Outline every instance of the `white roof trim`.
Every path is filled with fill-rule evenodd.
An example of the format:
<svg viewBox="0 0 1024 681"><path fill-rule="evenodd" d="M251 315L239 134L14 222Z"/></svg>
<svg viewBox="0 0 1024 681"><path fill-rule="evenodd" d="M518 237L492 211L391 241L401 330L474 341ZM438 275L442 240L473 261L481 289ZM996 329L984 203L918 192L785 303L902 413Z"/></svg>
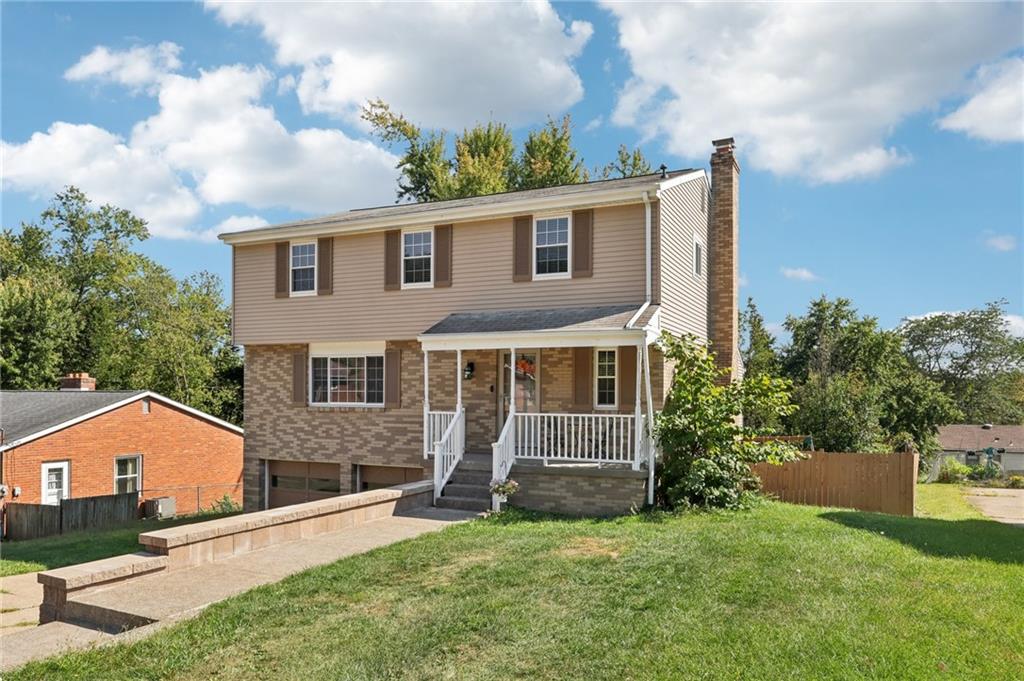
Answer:
<svg viewBox="0 0 1024 681"><path fill-rule="evenodd" d="M0 446L0 452L6 451L72 426L100 415L132 403L144 398L149 398L166 404L235 432L240 435L244 434L243 429L235 425L151 391L143 391L85 414L54 425L11 442Z"/></svg>
<svg viewBox="0 0 1024 681"><path fill-rule="evenodd" d="M699 178L706 177L706 173L703 169L699 169L692 172L679 175L659 183L657 191L660 197L660 192L676 186L683 183Z"/></svg>
<svg viewBox="0 0 1024 681"><path fill-rule="evenodd" d="M516 198L511 195L503 201L441 209L426 203L421 211L381 215L363 218L350 218L348 213L312 220L233 233L222 233L217 237L228 244L240 244L281 241L299 238L431 225L469 221L477 219L496 219L530 213L558 210L562 211L601 206L642 202L642 192L666 185L653 178L651 184L599 191L589 191L536 198ZM703 175L702 170L679 177Z"/></svg>
<svg viewBox="0 0 1024 681"><path fill-rule="evenodd" d="M628 345L634 345L644 338L643 330L637 329L615 328L617 329L588 329L545 331L492 332L484 333L452 334L434 334L422 335L417 338L424 351L508 349L512 347L521 348L585 347Z"/></svg>

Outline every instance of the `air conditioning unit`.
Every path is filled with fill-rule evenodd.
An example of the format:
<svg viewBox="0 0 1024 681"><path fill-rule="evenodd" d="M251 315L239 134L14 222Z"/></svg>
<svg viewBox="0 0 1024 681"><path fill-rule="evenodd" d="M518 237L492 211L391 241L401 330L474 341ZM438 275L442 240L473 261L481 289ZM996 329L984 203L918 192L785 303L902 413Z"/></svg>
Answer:
<svg viewBox="0 0 1024 681"><path fill-rule="evenodd" d="M146 518L168 519L176 516L176 501L174 497L158 497L145 500L144 504L145 514Z"/></svg>

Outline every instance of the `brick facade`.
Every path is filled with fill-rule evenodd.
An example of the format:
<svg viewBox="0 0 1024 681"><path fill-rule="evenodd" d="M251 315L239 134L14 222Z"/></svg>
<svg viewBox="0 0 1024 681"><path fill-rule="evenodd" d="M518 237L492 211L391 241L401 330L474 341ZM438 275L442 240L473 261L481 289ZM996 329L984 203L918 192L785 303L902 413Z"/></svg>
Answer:
<svg viewBox="0 0 1024 681"><path fill-rule="evenodd" d="M734 156L733 139L715 141L716 148L711 158L712 198L708 232L709 284L709 325L708 334L717 365L731 370L730 378L738 378L740 371L738 317L739 179L739 167Z"/></svg>
<svg viewBox="0 0 1024 681"><path fill-rule="evenodd" d="M342 493L355 492L354 465L405 467L422 471L424 480L432 476L432 462L423 458L423 355L416 341L387 342L387 348L400 350L401 405L396 408L374 407L315 407L292 404L292 355L305 349L300 345L249 346L245 353L245 494L247 511L264 507L263 460L299 461L338 464ZM474 363L474 376L463 382L463 402L467 415L467 451L488 453L498 434L499 350L463 351L463 368L469 361ZM550 413L580 411L573 403L573 361L571 348L553 348L540 350L540 409ZM432 410L453 410L456 403L456 367L456 352L430 352L430 404ZM661 407L664 379L660 353L651 348L652 380L656 409Z"/></svg>
<svg viewBox="0 0 1024 681"><path fill-rule="evenodd" d="M9 450L3 452L3 484L21 487L21 495L15 501L8 495L8 503L41 503L41 467L44 462L69 461L70 498L114 494L115 459L120 456L140 454L142 461L142 499L158 496L174 496L178 513L196 512L198 506L206 509L226 494L236 502L242 502L242 435L153 398L149 400L149 413L145 413L141 399Z"/></svg>
<svg viewBox="0 0 1024 681"><path fill-rule="evenodd" d="M632 509L640 509L646 502L646 471L635 471L624 469L577 468L561 466L513 465L511 475L520 485L520 489L510 500L511 504L521 508L579 516L606 516L627 513Z"/></svg>

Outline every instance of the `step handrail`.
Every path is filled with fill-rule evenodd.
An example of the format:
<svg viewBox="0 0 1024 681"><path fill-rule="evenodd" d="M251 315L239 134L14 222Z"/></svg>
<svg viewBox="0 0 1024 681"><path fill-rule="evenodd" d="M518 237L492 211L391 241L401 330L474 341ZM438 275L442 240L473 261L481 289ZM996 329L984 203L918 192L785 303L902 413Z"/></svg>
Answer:
<svg viewBox="0 0 1024 681"><path fill-rule="evenodd" d="M433 496L435 503L441 495L444 487L450 479L456 468L463 458L465 451L465 408L460 408L451 421L441 438L434 443L433 451L434 455L434 487Z"/></svg>
<svg viewBox="0 0 1024 681"><path fill-rule="evenodd" d="M515 438L516 424L515 414L510 414L507 418L497 441L492 444L492 481L502 482L507 478L515 458ZM499 511L502 499L497 495L492 495L492 510Z"/></svg>

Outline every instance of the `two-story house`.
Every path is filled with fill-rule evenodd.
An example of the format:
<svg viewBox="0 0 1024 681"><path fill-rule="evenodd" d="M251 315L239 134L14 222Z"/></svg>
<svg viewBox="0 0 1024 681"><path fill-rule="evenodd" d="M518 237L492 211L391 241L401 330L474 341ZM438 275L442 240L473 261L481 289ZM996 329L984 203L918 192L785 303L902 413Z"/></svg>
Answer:
<svg viewBox="0 0 1024 681"><path fill-rule="evenodd" d="M245 402L244 499L248 511L418 480L434 479L436 505L472 509L492 506L489 481L511 477L521 485L514 504L546 510L598 514L622 512L651 498L655 458L649 431L652 410L659 410L671 373L653 343L662 330L711 339L719 364L739 372L737 345L738 170L731 139L716 140L710 173L696 169L446 201L373 208L220 235L233 249L234 341L245 347Z"/></svg>

